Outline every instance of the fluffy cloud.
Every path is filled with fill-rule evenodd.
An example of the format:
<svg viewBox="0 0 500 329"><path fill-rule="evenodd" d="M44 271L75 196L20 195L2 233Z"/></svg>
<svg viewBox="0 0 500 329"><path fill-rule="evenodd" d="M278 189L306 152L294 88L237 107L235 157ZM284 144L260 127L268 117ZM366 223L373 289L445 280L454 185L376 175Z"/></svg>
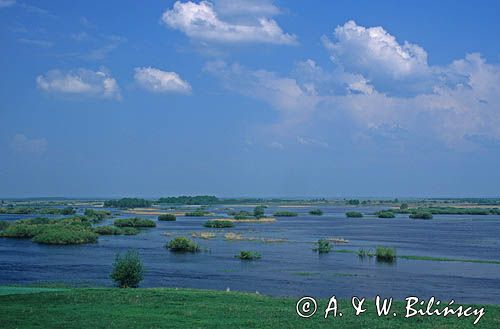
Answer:
<svg viewBox="0 0 500 329"><path fill-rule="evenodd" d="M53 70L48 72L44 75L41 75L36 78L37 87L44 92L60 94L77 95L115 99L121 99L120 89L115 79L107 73L101 70L97 71L93 71L86 69L79 69L75 71L70 71L65 73L59 70Z"/></svg>
<svg viewBox="0 0 500 329"><path fill-rule="evenodd" d="M336 28L334 32L335 41L331 41L326 36L322 38L324 46L330 51L332 61L342 67L349 72L362 74L375 84L381 91L396 91L400 87L410 91L428 91L431 86L429 82L433 81L435 72L427 65L427 53L422 47L405 41L402 45L395 38L381 27L372 27L368 28L358 25L352 20Z"/></svg>
<svg viewBox="0 0 500 329"><path fill-rule="evenodd" d="M248 14L256 14L260 15L273 8L269 6L264 6L259 1L254 5L250 5L251 11L247 13L246 19L233 21L221 19L215 9L214 5L210 2L206 1L202 1L198 4L189 1L184 3L178 1L174 4L173 9L165 11L162 16L162 20L167 26L181 31L192 38L208 41L227 43L250 42L254 42L280 44L296 44L296 38L294 35L286 34L277 23L276 21L268 17L262 16L254 16L248 17ZM226 14L237 11L237 6L226 4L222 6L222 11Z"/></svg>
<svg viewBox="0 0 500 329"><path fill-rule="evenodd" d="M190 84L186 81L180 78L178 74L174 72L169 72L150 67L144 67L142 68L135 68L135 79L138 84L145 89L153 92L162 93L166 92L179 93L191 93L191 88Z"/></svg>
<svg viewBox="0 0 500 329"><path fill-rule="evenodd" d="M47 149L48 143L45 138L35 139L30 139L23 134L16 134L11 142L11 147L16 151L24 153L29 153L39 155L44 153Z"/></svg>
<svg viewBox="0 0 500 329"><path fill-rule="evenodd" d="M282 121L279 125L273 124L271 128L282 136L287 134L303 145L314 145L314 141L303 137L297 138L297 134L318 134L317 126L329 126L341 129L352 127L353 138L359 140L392 141L400 147L407 142L418 148L423 142L433 146L437 141L445 147L468 150L479 147L499 147L500 140L500 65L487 63L479 54L470 54L445 66L438 67L427 65L425 49L406 43L402 47L383 28L366 28L357 26L354 22L349 22L336 30L343 41L329 44L328 49L339 55L335 59L336 67L330 71L324 70L312 60L297 63L289 75L262 70L251 70L236 64L213 62L206 65L206 70L217 76L226 88L266 102L281 113ZM416 88L419 81L426 83L426 88ZM354 58L346 58L347 54L351 54ZM328 134L328 127L323 131Z"/></svg>

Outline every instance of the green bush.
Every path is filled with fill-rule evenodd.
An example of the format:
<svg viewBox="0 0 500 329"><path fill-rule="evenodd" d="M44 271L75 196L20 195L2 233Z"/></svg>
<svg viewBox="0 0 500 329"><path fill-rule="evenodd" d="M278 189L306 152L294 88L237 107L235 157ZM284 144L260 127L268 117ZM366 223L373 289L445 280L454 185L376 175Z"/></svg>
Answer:
<svg viewBox="0 0 500 329"><path fill-rule="evenodd" d="M323 215L323 211L319 209L313 209L315 210L310 210L309 213L311 215L315 215L319 216Z"/></svg>
<svg viewBox="0 0 500 329"><path fill-rule="evenodd" d="M331 251L332 247L331 243L326 239L320 239L315 243L316 247L312 250L319 252L317 253L327 253Z"/></svg>
<svg viewBox="0 0 500 329"><path fill-rule="evenodd" d="M2 231L0 232L0 236L3 237L9 238L28 239L32 238L37 234L39 234L42 229L42 225L31 225L31 224L15 222L7 227Z"/></svg>
<svg viewBox="0 0 500 329"><path fill-rule="evenodd" d="M194 242L188 238L184 237L177 237L167 243L166 248L174 252L198 252L200 249L198 245Z"/></svg>
<svg viewBox="0 0 500 329"><path fill-rule="evenodd" d="M137 288L142 280L143 276L144 269L138 253L135 251L129 250L122 256L119 252L116 256L112 272L110 276L120 288Z"/></svg>
<svg viewBox="0 0 500 329"><path fill-rule="evenodd" d="M409 218L416 219L423 219L428 220L433 218L433 215L429 212L425 212L419 211L414 213L413 213L409 215Z"/></svg>
<svg viewBox="0 0 500 329"><path fill-rule="evenodd" d="M9 222L4 220L0 220L0 231L1 231L5 229L9 226L10 226L10 223Z"/></svg>
<svg viewBox="0 0 500 329"><path fill-rule="evenodd" d="M150 207L152 203L151 201L143 199L137 198L121 198L123 199L115 200L109 200L104 202L104 207L126 208L127 208Z"/></svg>
<svg viewBox="0 0 500 329"><path fill-rule="evenodd" d="M253 212L253 216L258 219L264 217L265 215L265 206L264 206L260 205L262 206L257 206L255 207Z"/></svg>
<svg viewBox="0 0 500 329"><path fill-rule="evenodd" d="M362 218L363 216L364 215L360 212L352 211L346 212L346 217L351 218Z"/></svg>
<svg viewBox="0 0 500 329"><path fill-rule="evenodd" d="M210 228L229 228L234 226L234 223L230 221L226 220L210 220L204 223L204 225L205 227Z"/></svg>
<svg viewBox="0 0 500 329"><path fill-rule="evenodd" d="M375 254L378 261L382 261L391 262L395 260L396 258L396 250L395 248L378 246L376 249L376 253Z"/></svg>
<svg viewBox="0 0 500 329"><path fill-rule="evenodd" d="M94 232L100 235L135 235L139 233L139 229L132 227L124 227L104 226L99 226L94 228Z"/></svg>
<svg viewBox="0 0 500 329"><path fill-rule="evenodd" d="M76 213L76 211L73 207L67 206L69 207L66 207L61 210L61 214L64 215L71 215Z"/></svg>
<svg viewBox="0 0 500 329"><path fill-rule="evenodd" d="M408 204L407 203L403 203L400 205L400 209L403 210L405 210L409 208Z"/></svg>
<svg viewBox="0 0 500 329"><path fill-rule="evenodd" d="M185 215L187 217L200 217L209 216L210 214L209 212L202 210L197 210L190 212L186 212Z"/></svg>
<svg viewBox="0 0 500 329"><path fill-rule="evenodd" d="M293 217L298 216L298 214L294 212L288 211L278 211L274 213L274 216L279 217Z"/></svg>
<svg viewBox="0 0 500 329"><path fill-rule="evenodd" d="M78 244L93 243L97 242L98 236L97 234L87 227L74 225L47 225L37 234L33 237L33 241L37 243L46 244L56 244L61 245Z"/></svg>
<svg viewBox="0 0 500 329"><path fill-rule="evenodd" d="M389 210L381 210L383 211L376 212L376 214L378 217L379 218L395 218L395 213Z"/></svg>
<svg viewBox="0 0 500 329"><path fill-rule="evenodd" d="M242 260L256 260L261 258L261 256L259 253L251 251L240 251L240 253L234 257L241 259Z"/></svg>
<svg viewBox="0 0 500 329"><path fill-rule="evenodd" d="M176 221L176 216L173 214L162 214L158 216L158 220L161 221Z"/></svg>
<svg viewBox="0 0 500 329"><path fill-rule="evenodd" d="M88 208L84 210L84 215L89 218L90 221L94 223L97 223L112 215L112 213L110 211L106 210L97 210Z"/></svg>
<svg viewBox="0 0 500 329"><path fill-rule="evenodd" d="M120 227L132 227L141 228L156 227L156 223L152 220L135 217L133 218L118 219L114 221L114 225Z"/></svg>

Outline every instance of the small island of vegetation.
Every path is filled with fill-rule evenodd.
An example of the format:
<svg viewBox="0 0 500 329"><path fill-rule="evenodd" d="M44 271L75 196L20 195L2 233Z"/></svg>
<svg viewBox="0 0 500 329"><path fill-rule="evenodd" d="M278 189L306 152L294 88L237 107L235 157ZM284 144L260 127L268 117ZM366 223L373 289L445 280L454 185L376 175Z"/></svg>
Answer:
<svg viewBox="0 0 500 329"><path fill-rule="evenodd" d="M186 237L177 237L170 241L166 244L166 248L173 252L192 252L192 253L200 251L200 247L193 241Z"/></svg>
<svg viewBox="0 0 500 329"><path fill-rule="evenodd" d="M161 221L176 221L176 216L173 214L162 214L158 216L158 220Z"/></svg>
<svg viewBox="0 0 500 329"><path fill-rule="evenodd" d="M150 207L152 204L152 202L148 200L140 198L122 198L118 200L109 200L104 202L104 207L125 208L133 208Z"/></svg>
<svg viewBox="0 0 500 329"><path fill-rule="evenodd" d="M351 218L362 218L363 216L364 215L360 212L354 211L350 211L345 213L346 217Z"/></svg>
<svg viewBox="0 0 500 329"><path fill-rule="evenodd" d="M130 227L141 228L156 227L156 223L152 220L135 217L131 218L118 219L114 221L114 225L118 227Z"/></svg>
<svg viewBox="0 0 500 329"><path fill-rule="evenodd" d="M276 211L273 215L277 217L294 217L299 215L295 212L287 211Z"/></svg>
<svg viewBox="0 0 500 329"><path fill-rule="evenodd" d="M226 220L210 220L204 223L204 225L205 227L210 228L229 228L234 226L234 224L232 221Z"/></svg>
<svg viewBox="0 0 500 329"><path fill-rule="evenodd" d="M312 209L314 210L310 210L309 213L310 215L314 215L319 216L323 215L323 211L320 209Z"/></svg>

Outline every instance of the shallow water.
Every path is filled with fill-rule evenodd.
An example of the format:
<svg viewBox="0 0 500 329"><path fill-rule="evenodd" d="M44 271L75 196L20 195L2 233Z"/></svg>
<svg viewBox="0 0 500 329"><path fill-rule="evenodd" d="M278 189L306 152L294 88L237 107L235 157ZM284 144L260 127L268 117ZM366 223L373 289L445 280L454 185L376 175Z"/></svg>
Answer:
<svg viewBox="0 0 500 329"><path fill-rule="evenodd" d="M459 302L500 304L500 265L456 262L443 262L399 259L393 264L381 263L371 259L360 260L355 254L333 252L322 256L312 251L314 242L323 237L341 237L350 241L345 244L334 245L336 249L374 248L379 245L396 247L398 255L412 255L471 259L500 260L500 216L475 216L437 215L430 221L408 219L406 214L393 219L380 219L369 216L361 219L346 219L344 213L350 209L372 214L375 208L320 207L324 212L324 216L309 216L308 211L313 208L285 208L299 213L299 217L279 218L273 223L238 223L234 228L214 230L202 227L207 218L180 218L175 222L158 222L156 228L143 230L138 236L100 236L98 244L75 246L50 246L35 244L28 240L0 239L0 284L25 284L37 282L66 282L75 284L112 285L109 275L116 252L132 248L138 250L146 268L143 287L189 287L211 289L227 289L254 292L271 295L328 297L332 295L349 298L354 295L368 297L379 295L401 299L411 295L427 298L433 295L442 300L454 299ZM164 246L174 236L188 236L199 231L212 231L218 234L213 240L196 239L207 251L196 254L178 254L169 252ZM222 235L227 232L235 232L247 237L288 239L283 243L265 243L253 241L226 241ZM234 256L242 250L252 250L261 253L262 260L250 262L241 261ZM1 215L0 219L14 219L32 217L32 215ZM266 209L270 213L279 208ZM172 236L165 236L163 232L170 232Z"/></svg>

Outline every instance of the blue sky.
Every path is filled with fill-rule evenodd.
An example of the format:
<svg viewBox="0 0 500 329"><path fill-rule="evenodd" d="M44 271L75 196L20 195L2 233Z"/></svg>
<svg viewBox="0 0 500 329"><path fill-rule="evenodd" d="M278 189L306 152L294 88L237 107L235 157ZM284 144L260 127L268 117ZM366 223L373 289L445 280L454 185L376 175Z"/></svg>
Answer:
<svg viewBox="0 0 500 329"><path fill-rule="evenodd" d="M0 197L55 196L93 197L130 196L150 197L183 194L215 194L221 196L347 197L356 196L402 197L415 196L498 196L500 153L500 45L498 41L500 4L496 1L382 1L236 1L218 0L199 2L147 1L38 1L0 0Z"/></svg>

